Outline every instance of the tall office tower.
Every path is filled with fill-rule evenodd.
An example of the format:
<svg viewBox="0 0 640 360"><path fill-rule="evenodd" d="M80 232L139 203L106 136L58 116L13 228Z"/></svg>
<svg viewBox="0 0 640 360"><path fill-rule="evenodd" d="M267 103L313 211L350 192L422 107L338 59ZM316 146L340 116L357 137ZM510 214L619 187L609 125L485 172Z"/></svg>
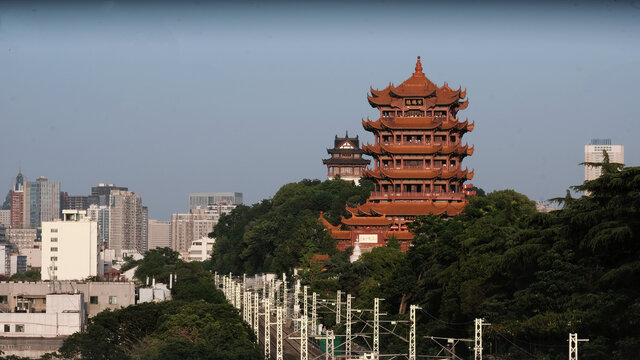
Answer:
<svg viewBox="0 0 640 360"><path fill-rule="evenodd" d="M61 210L88 210L88 196L71 196L66 192L60 192L60 206Z"/></svg>
<svg viewBox="0 0 640 360"><path fill-rule="evenodd" d="M214 205L222 201L225 202L229 202L233 205L239 205L243 203L243 194L236 192L197 192L189 194L189 210L195 209L198 207L205 209L210 205Z"/></svg>
<svg viewBox="0 0 640 360"><path fill-rule="evenodd" d="M89 206L87 210L87 217L89 217L93 220L97 222L98 238L98 243L105 247L105 248L109 248L109 232L110 228L109 223L110 208L107 206L101 206L94 204Z"/></svg>
<svg viewBox="0 0 640 360"><path fill-rule="evenodd" d="M28 181L24 182L24 222L22 226L32 228L40 228L42 221L52 221L60 217L60 182L50 182L46 177L41 177L32 183Z"/></svg>
<svg viewBox="0 0 640 360"><path fill-rule="evenodd" d="M22 228L24 225L24 178L20 170L16 178L16 182L12 189L11 194L11 227L18 228Z"/></svg>
<svg viewBox="0 0 640 360"><path fill-rule="evenodd" d="M42 269L41 274L42 280L81 280L88 277L102 275L103 269L99 257L100 252L97 237L97 223L90 218L86 217L86 212L81 210L63 210L63 220L51 221L42 223Z"/></svg>
<svg viewBox="0 0 640 360"><path fill-rule="evenodd" d="M91 187L91 194L88 198L88 205L93 205L93 204L101 206L109 206L109 196L111 192L115 190L128 191L128 187L118 187L113 184L100 183L97 187Z"/></svg>
<svg viewBox="0 0 640 360"><path fill-rule="evenodd" d="M171 227L171 221L164 221L149 219L148 224L148 248L149 250L157 248L171 247L171 237L170 233Z"/></svg>
<svg viewBox="0 0 640 360"><path fill-rule="evenodd" d="M188 251L193 241L206 237L213 231L214 226L218 223L219 219L222 214L227 214L237 206L228 201L221 201L216 204L204 208L198 207L192 210L187 214L172 214L171 227L171 246L173 250L181 253L187 256Z"/></svg>
<svg viewBox="0 0 640 360"><path fill-rule="evenodd" d="M116 256L120 256L122 250L135 250L142 254L146 253L147 247L147 210L142 205L141 195L128 191L120 190L111 190L109 198L110 215L109 222L109 248L115 250Z"/></svg>
<svg viewBox="0 0 640 360"><path fill-rule="evenodd" d="M611 145L611 139L592 139L588 145L585 145L585 162L600 163L604 160L604 156L603 151L606 151L609 157L609 162L624 164L624 145ZM585 181L593 180L597 178L601 175L601 167L585 166Z"/></svg>

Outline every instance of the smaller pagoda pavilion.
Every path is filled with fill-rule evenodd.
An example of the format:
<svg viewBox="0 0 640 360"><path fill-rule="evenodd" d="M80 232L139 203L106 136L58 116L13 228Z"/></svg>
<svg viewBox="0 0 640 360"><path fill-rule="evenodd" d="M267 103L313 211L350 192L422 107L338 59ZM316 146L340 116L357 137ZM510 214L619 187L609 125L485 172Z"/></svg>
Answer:
<svg viewBox="0 0 640 360"><path fill-rule="evenodd" d="M357 185L366 167L370 164L370 160L361 158L365 151L361 149L358 136L354 138L350 138L347 131L344 139L336 135L334 141L334 147L326 150L331 157L328 159L323 159L323 164L327 165L327 179L333 179L337 177L343 180L352 181Z"/></svg>

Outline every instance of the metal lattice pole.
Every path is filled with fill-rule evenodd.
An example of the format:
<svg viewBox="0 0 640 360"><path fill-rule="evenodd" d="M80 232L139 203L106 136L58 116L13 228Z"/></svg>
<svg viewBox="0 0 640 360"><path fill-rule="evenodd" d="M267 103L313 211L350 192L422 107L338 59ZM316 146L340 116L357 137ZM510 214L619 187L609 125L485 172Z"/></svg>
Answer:
<svg viewBox="0 0 640 360"><path fill-rule="evenodd" d="M578 342L587 342L590 340L588 339L579 339L577 333L570 333L569 336L569 360L578 360Z"/></svg>
<svg viewBox="0 0 640 360"><path fill-rule="evenodd" d="M288 294L288 290L286 281L283 281L283 301L284 315L286 318L288 311L288 300L287 298Z"/></svg>
<svg viewBox="0 0 640 360"><path fill-rule="evenodd" d="M347 294L346 299L346 328L345 351L348 358L350 358L352 349L351 344L351 337L352 329L351 331L352 310L351 306L352 296L349 294Z"/></svg>
<svg viewBox="0 0 640 360"><path fill-rule="evenodd" d="M266 298L262 301L264 301L264 347L265 359L268 360L270 359L270 327L271 323L270 314L270 306L271 298Z"/></svg>
<svg viewBox="0 0 640 360"><path fill-rule="evenodd" d="M258 292L255 292L254 295L254 314L253 312L254 318L253 324L254 326L254 332L256 336L256 340L258 344L259 342L259 296Z"/></svg>
<svg viewBox="0 0 640 360"><path fill-rule="evenodd" d="M491 324L485 322L484 319L476 318L474 321L475 326L474 349L474 360L481 360L483 355L482 356L483 351L482 342L482 326L487 326Z"/></svg>
<svg viewBox="0 0 640 360"><path fill-rule="evenodd" d="M340 324L341 322L341 290L337 290L336 312L336 324Z"/></svg>
<svg viewBox="0 0 640 360"><path fill-rule="evenodd" d="M335 338L333 330L328 330L326 336L326 359L329 360L334 360L334 338Z"/></svg>
<svg viewBox="0 0 640 360"><path fill-rule="evenodd" d="M416 360L416 309L419 309L419 307L415 305L410 305L410 319L409 354L409 360Z"/></svg>
<svg viewBox="0 0 640 360"><path fill-rule="evenodd" d="M283 360L283 307L279 306L277 309L276 320L277 318L277 344L276 359L279 360Z"/></svg>
<svg viewBox="0 0 640 360"><path fill-rule="evenodd" d="M317 294L314 292L312 296L312 304L311 325L311 334L313 335L317 334Z"/></svg>
<svg viewBox="0 0 640 360"><path fill-rule="evenodd" d="M300 330L301 338L301 347L300 352L301 356L301 360L308 360L308 310L307 297L308 287L304 285L303 294L303 310L302 314Z"/></svg>
<svg viewBox="0 0 640 360"><path fill-rule="evenodd" d="M379 315L380 317L379 301L382 300L378 298L374 298L374 325L373 330L374 334L373 335L373 351L376 356L376 358L379 353L379 342L380 328Z"/></svg>

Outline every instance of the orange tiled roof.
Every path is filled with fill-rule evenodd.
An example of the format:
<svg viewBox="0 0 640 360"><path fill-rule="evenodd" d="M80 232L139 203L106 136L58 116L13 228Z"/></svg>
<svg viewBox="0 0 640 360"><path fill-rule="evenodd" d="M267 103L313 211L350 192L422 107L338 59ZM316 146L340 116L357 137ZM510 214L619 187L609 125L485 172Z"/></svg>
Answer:
<svg viewBox="0 0 640 360"><path fill-rule="evenodd" d="M366 214L392 216L414 216L432 214L440 215L446 212L449 216L457 215L463 210L467 203L466 202L456 202L452 203L444 202L398 202L378 203L368 202L358 207L361 213Z"/></svg>
<svg viewBox="0 0 640 360"><path fill-rule="evenodd" d="M452 90L446 83L441 87L439 87L429 80L422 71L422 65L419 56L412 76L399 85L395 86L391 84L382 90L375 90L371 88L371 95L367 95L367 98L372 107L387 105L400 108L403 104L400 98L409 97L418 97L427 98L425 106L430 107L437 105L451 105L466 97L466 90ZM459 108L462 109L466 108L468 101L460 102Z"/></svg>
<svg viewBox="0 0 640 360"><path fill-rule="evenodd" d="M350 218L346 218L342 217L342 223L346 225L359 225L382 226L387 226L391 225L394 221L384 218L386 217L380 216L367 217L359 216L353 216Z"/></svg>
<svg viewBox="0 0 640 360"><path fill-rule="evenodd" d="M365 129L370 131L375 130L409 130L413 129L426 130L438 129L447 130L455 128L461 131L472 131L473 127L473 124L469 125L468 120L461 122L454 118L446 119L442 120L436 117L396 117L392 119L379 118L377 121L366 120L362 119L362 124Z"/></svg>
<svg viewBox="0 0 640 360"><path fill-rule="evenodd" d="M469 172L467 169L463 170L453 170L451 171L443 169L420 169L416 170L406 169L384 169L379 168L372 170L367 169L363 170L363 175L374 178L381 179L387 178L392 179L436 179L434 178L447 179L454 178L471 180L473 177L473 171Z"/></svg>
<svg viewBox="0 0 640 360"><path fill-rule="evenodd" d="M450 154L454 153L462 155L470 155L468 145L460 145L462 144L454 145L393 145L375 144L377 145L365 144L362 148L368 155L381 154L385 153L392 154L434 154L438 153L443 154ZM471 153L473 153L473 148L471 148Z"/></svg>

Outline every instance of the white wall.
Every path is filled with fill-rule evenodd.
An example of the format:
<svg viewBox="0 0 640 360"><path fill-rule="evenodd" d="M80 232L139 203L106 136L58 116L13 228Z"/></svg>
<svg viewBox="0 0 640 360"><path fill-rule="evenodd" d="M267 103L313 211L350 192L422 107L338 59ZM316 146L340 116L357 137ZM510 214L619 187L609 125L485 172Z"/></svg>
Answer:
<svg viewBox="0 0 640 360"><path fill-rule="evenodd" d="M57 280L81 280L91 276L102 275L103 270L99 265L99 256L97 238L97 222L85 218L79 221L55 221L42 223L42 249L41 276L42 280L51 280L55 275Z"/></svg>

